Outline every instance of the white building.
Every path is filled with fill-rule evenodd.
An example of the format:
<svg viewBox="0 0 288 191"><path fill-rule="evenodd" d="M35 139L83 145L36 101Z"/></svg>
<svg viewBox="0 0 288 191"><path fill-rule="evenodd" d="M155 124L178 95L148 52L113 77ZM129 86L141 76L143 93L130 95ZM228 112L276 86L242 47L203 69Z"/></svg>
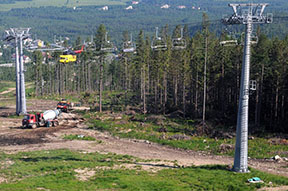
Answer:
<svg viewBox="0 0 288 191"><path fill-rule="evenodd" d="M100 10L107 11L108 11L109 7L108 9L108 6L103 6L105 7L100 8Z"/></svg>
<svg viewBox="0 0 288 191"><path fill-rule="evenodd" d="M161 9L166 9L170 8L170 5L166 4L162 6L161 5Z"/></svg>
<svg viewBox="0 0 288 191"><path fill-rule="evenodd" d="M128 10L132 10L134 8L131 6L129 6L124 9Z"/></svg>
<svg viewBox="0 0 288 191"><path fill-rule="evenodd" d="M26 56L22 57L24 58L24 63L30 63L32 60L31 61L30 57Z"/></svg>
<svg viewBox="0 0 288 191"><path fill-rule="evenodd" d="M176 7L179 9L185 9L187 7L183 5L181 5Z"/></svg>

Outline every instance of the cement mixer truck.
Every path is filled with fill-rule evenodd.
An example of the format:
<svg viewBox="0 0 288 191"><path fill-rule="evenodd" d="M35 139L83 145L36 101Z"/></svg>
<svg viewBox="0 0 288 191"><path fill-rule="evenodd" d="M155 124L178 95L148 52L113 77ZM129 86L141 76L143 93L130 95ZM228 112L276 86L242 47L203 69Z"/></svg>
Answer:
<svg viewBox="0 0 288 191"><path fill-rule="evenodd" d="M28 114L24 115L24 117L22 121L22 127L27 128L34 128L43 126L47 127L56 126L59 124L57 117L61 114L61 110L48 110L42 113L30 114Z"/></svg>

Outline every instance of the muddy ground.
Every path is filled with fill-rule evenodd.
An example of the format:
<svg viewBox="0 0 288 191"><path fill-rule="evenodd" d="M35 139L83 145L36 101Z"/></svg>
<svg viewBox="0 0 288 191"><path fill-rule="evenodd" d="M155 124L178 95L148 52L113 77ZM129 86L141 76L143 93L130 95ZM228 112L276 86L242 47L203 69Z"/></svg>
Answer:
<svg viewBox="0 0 288 191"><path fill-rule="evenodd" d="M217 164L233 165L233 158L226 156L222 156L210 155L206 153L176 149L160 145L143 140L123 139L111 136L110 134L88 129L82 117L75 113L63 113L60 119L60 125L56 127L51 127L49 128L43 127L35 129L21 129L21 119L8 117L15 113L15 106L0 107L0 151L8 153L14 153L22 151L48 150L55 149L68 149L87 152L97 152L106 153L110 152L118 154L125 154L144 159L156 159L172 161L176 160L179 165L184 166L198 165ZM249 159L249 166L250 166L259 170L288 177L288 173L287 162L282 162L280 163L263 160ZM49 109L55 109L57 102L46 100L27 100L28 111L41 111ZM70 134L90 136L95 138L100 141L90 141L72 140L72 141L63 139L65 134Z"/></svg>

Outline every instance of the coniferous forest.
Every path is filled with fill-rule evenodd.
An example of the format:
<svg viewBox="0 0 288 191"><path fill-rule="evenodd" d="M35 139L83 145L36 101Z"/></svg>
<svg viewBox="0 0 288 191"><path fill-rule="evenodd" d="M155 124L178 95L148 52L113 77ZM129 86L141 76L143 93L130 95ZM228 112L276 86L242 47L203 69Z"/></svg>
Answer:
<svg viewBox="0 0 288 191"><path fill-rule="evenodd" d="M98 50L105 39L106 29L105 25L100 25L95 33L93 45L87 45L84 52L80 54L76 63L63 64L59 62L59 56L61 52L49 52L45 55L38 51L34 52L32 56L33 64L27 66L26 81L35 81L35 96L59 94L78 94L85 91L87 95L94 92L101 97L96 96L92 104L100 104L99 109L102 110L102 93L106 91L115 93L114 105L117 105L117 97L123 97L125 105L136 106L144 113L163 114L176 114L189 119L198 120L202 123L211 123L219 127L235 127L237 118L237 107L239 95L243 47L240 42L238 46L223 46L219 43L229 36L224 32L219 37L210 31L208 18L204 13L202 27L194 36L190 37L187 25L183 28L183 35L187 44L185 49L176 50L172 48L172 39L179 37L182 26L178 25L173 30L172 36L168 34L169 26L163 27L159 32L167 44L167 50L152 51L151 47L152 39L143 31L139 31L138 36L134 38L137 49L136 53L124 53L119 50L120 54L102 53ZM287 132L288 77L287 73L288 37L281 39L275 38L269 39L258 27L257 32L259 39L257 44L253 45L250 78L252 83L256 84L256 89L250 89L249 126L251 132ZM82 38L78 37L74 44L75 49L81 47ZM129 32L123 32L123 42L129 41L130 36ZM9 72L2 72L2 77L6 74L6 78L14 78L13 70L8 77Z"/></svg>

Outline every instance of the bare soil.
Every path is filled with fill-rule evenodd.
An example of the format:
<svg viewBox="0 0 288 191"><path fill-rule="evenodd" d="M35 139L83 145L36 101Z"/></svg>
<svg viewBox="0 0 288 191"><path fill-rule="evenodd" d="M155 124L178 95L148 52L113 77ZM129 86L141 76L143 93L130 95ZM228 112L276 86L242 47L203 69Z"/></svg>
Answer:
<svg viewBox="0 0 288 191"><path fill-rule="evenodd" d="M181 166L202 165L214 164L233 165L233 158L226 156L211 155L204 152L197 152L189 150L182 150L156 144L145 140L123 139L112 136L108 133L87 129L85 122L77 113L62 113L59 126L50 128L42 127L35 129L21 129L21 119L17 118L9 118L8 116L15 113L15 106L0 108L0 151L8 153L15 153L25 151L27 151L61 149L67 149L85 152L94 152L124 154L131 155L143 159L160 159L160 161L177 161L177 164ZM259 170L288 177L288 163L284 161L280 163L262 160L253 159L249 159L249 166L250 166ZM43 111L49 109L55 109L57 102L55 101L43 100L28 100L27 104L29 112L34 111ZM95 138L99 141L66 140L62 138L66 135L72 134L79 135L90 136ZM165 168L165 165L158 165L157 168ZM147 166L145 163L140 166ZM84 173L86 177L86 170Z"/></svg>
<svg viewBox="0 0 288 191"><path fill-rule="evenodd" d="M8 90L1 92L0 91L0 95L8 94L9 93L15 91L16 88L9 88Z"/></svg>
<svg viewBox="0 0 288 191"><path fill-rule="evenodd" d="M265 187L258 190L259 191L287 191L288 190L288 186L280 186L278 187Z"/></svg>

